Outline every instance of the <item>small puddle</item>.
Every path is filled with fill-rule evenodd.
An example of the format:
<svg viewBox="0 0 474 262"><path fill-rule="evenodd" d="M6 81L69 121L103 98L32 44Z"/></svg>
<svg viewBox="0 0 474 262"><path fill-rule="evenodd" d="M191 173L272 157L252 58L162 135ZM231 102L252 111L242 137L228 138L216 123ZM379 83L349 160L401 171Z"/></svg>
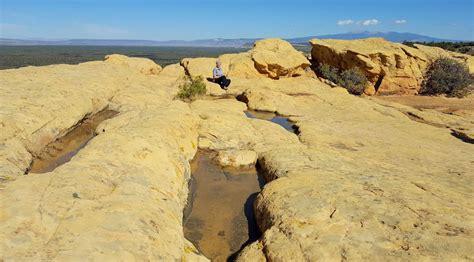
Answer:
<svg viewBox="0 0 474 262"><path fill-rule="evenodd" d="M271 112L257 111L245 111L245 113L249 118L253 118L260 119L272 122L277 124L281 126L287 130L293 133L297 133L297 129L294 124L293 122L289 121L288 117L281 116Z"/></svg>
<svg viewBox="0 0 474 262"><path fill-rule="evenodd" d="M30 168L29 173L43 173L50 172L59 166L67 162L83 148L84 148L91 139L96 136L95 130L99 124L106 120L112 118L119 113L115 111L107 109L86 117L64 136L49 144L45 148L33 161Z"/></svg>
<svg viewBox="0 0 474 262"><path fill-rule="evenodd" d="M234 256L244 246L258 239L261 235L256 224L253 206L254 201L264 184L263 177L258 173L256 168L249 168L244 170L223 168L212 161L212 152L199 151L191 163L192 173L190 196L184 216L184 235L189 240L199 249L202 254L213 261L232 261Z"/></svg>

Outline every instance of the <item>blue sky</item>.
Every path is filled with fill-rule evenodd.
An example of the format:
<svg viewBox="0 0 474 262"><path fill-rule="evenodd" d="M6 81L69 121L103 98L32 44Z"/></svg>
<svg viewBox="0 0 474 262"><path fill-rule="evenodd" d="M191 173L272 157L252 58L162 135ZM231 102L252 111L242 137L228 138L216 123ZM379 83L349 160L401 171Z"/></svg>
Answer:
<svg viewBox="0 0 474 262"><path fill-rule="evenodd" d="M55 39L78 38L113 39L185 40L211 38L294 37L360 31L387 31L410 32L451 39L474 40L474 0L334 0L157 0L0 0L0 38L36 38Z"/></svg>

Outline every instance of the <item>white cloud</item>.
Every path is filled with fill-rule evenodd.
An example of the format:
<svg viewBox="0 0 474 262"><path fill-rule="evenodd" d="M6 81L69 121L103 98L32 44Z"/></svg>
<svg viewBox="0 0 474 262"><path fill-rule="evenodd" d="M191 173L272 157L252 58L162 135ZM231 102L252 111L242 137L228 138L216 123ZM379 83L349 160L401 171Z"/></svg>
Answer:
<svg viewBox="0 0 474 262"><path fill-rule="evenodd" d="M347 19L349 20L339 20L337 23L337 25L342 26L350 25L355 23L354 20Z"/></svg>
<svg viewBox="0 0 474 262"><path fill-rule="evenodd" d="M344 26L351 25L355 24L361 26L359 25L366 26L374 26L379 24L380 22L379 20L375 19L370 19L357 21L350 19L346 19L348 20L341 20L337 21L337 25L340 26Z"/></svg>
<svg viewBox="0 0 474 262"><path fill-rule="evenodd" d="M361 21L361 24L364 26L372 26L377 25L379 24L379 20L375 19L368 19L370 20Z"/></svg>
<svg viewBox="0 0 474 262"><path fill-rule="evenodd" d="M395 20L395 24L406 24L407 22L407 20L403 19L399 20Z"/></svg>

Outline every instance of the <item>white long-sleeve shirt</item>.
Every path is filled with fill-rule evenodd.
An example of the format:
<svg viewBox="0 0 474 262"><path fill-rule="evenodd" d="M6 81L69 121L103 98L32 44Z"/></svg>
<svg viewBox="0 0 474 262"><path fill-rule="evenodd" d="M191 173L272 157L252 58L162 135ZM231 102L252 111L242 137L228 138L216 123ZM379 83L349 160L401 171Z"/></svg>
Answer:
<svg viewBox="0 0 474 262"><path fill-rule="evenodd" d="M213 76L214 78L218 78L224 76L224 72L223 72L222 68L216 67L213 70Z"/></svg>

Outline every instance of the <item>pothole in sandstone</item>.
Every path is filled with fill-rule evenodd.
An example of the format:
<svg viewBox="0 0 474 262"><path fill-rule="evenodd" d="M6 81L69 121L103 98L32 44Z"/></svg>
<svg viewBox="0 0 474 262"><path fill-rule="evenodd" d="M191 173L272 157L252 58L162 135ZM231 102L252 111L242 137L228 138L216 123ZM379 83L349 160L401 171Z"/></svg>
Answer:
<svg viewBox="0 0 474 262"><path fill-rule="evenodd" d="M56 168L70 161L72 157L85 147L90 140L96 136L95 130L100 123L117 115L119 112L108 109L105 109L91 116L87 116L74 127L67 134L46 146L44 150L37 156L34 159L30 166L29 173L44 173L53 171Z"/></svg>
<svg viewBox="0 0 474 262"><path fill-rule="evenodd" d="M271 112L257 111L245 111L245 114L250 118L260 119L272 122L277 124L281 126L290 132L295 133L295 135L298 131L297 127L294 124L294 123L289 120L288 117L281 116Z"/></svg>
<svg viewBox="0 0 474 262"><path fill-rule="evenodd" d="M263 176L258 172L256 167L241 169L222 168L212 160L212 152L199 151L191 163L192 175L188 204L184 213L184 236L193 243L200 251L204 255L213 261L232 261L234 256L246 245L257 240L261 235L256 223L253 204L264 183Z"/></svg>

